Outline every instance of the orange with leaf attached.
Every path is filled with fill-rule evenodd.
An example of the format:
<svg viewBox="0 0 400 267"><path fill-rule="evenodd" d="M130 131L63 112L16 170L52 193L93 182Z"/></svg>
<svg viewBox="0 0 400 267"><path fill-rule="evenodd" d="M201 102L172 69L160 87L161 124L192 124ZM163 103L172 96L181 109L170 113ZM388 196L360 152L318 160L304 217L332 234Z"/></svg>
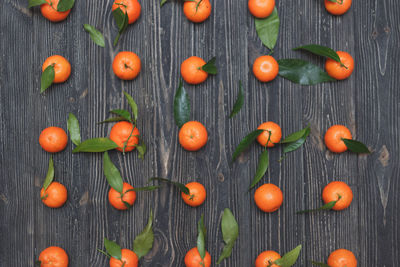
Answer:
<svg viewBox="0 0 400 267"><path fill-rule="evenodd" d="M116 149L122 152L125 146L125 152L127 152L131 151L135 149L139 142L139 134L140 136L139 130L130 122L126 121L122 121L117 123L112 127L112 128L110 132L110 139L115 142L118 146Z"/></svg>
<svg viewBox="0 0 400 267"><path fill-rule="evenodd" d="M211 258L210 254L206 251L206 253L204 259L201 259L201 257L197 247L195 247L188 251L184 258L185 266L188 267L210 267L211 265Z"/></svg>
<svg viewBox="0 0 400 267"><path fill-rule="evenodd" d="M255 263L255 267L279 267L279 266L275 264L271 264L276 260L281 258L280 254L274 251L265 251L261 253L260 253L256 259Z"/></svg>
<svg viewBox="0 0 400 267"><path fill-rule="evenodd" d="M118 8L120 8L124 13L128 14L129 24L132 24L139 19L141 12L141 6L138 0L115 0L112 6L112 11L113 11Z"/></svg>
<svg viewBox="0 0 400 267"><path fill-rule="evenodd" d="M111 267L137 267L139 259L135 252L132 251L128 249L121 249L121 260L111 257L109 262L110 266Z"/></svg>
<svg viewBox="0 0 400 267"><path fill-rule="evenodd" d="M326 204L333 201L337 201L335 205L334 205L332 209L335 210L341 210L345 209L349 207L352 201L353 197L353 193L351 189L346 183L339 181L334 181L325 186L322 193L322 198L325 204Z"/></svg>
<svg viewBox="0 0 400 267"><path fill-rule="evenodd" d="M46 68L52 65L54 67L54 71L55 75L54 78L53 83L62 83L66 81L69 77L71 73L71 66L68 60L62 56L58 55L54 55L49 57L45 60L45 61L42 66L42 71L44 72Z"/></svg>
<svg viewBox="0 0 400 267"><path fill-rule="evenodd" d="M119 210L126 210L131 207L134 203L136 199L136 193L134 190L134 186L133 188L130 184L123 182L123 187L122 194L113 188L110 189L108 194L108 198L111 205L115 208Z"/></svg>
<svg viewBox="0 0 400 267"><path fill-rule="evenodd" d="M206 198L206 190L203 185L197 182L193 182L186 184L186 186L189 190L190 194L186 194L182 192L181 196L185 203L193 207L195 207L199 206L204 203L204 202Z"/></svg>
<svg viewBox="0 0 400 267"><path fill-rule="evenodd" d="M185 0L184 2L183 9L185 16L191 21L197 23L203 22L204 21L210 16L212 7L211 8L211 4L209 0Z"/></svg>
<svg viewBox="0 0 400 267"><path fill-rule="evenodd" d="M347 147L342 139L352 139L352 135L349 129L346 127L342 125L334 125L329 128L325 134L324 140L327 147L331 152L337 153L341 153L347 151Z"/></svg>
<svg viewBox="0 0 400 267"><path fill-rule="evenodd" d="M53 22L59 22L65 20L68 16L70 14L71 10L65 11L66 12L61 12L57 11L58 4L60 0L46 0L47 4L42 4L40 8L41 8L41 12L44 17L49 20Z"/></svg>
<svg viewBox="0 0 400 267"><path fill-rule="evenodd" d="M272 147L274 147L276 143L279 143L282 137L282 134L281 127L277 124L271 121L267 121L269 122L262 123L257 129L262 130L264 130L257 138L258 143L263 146Z"/></svg>
<svg viewBox="0 0 400 267"><path fill-rule="evenodd" d="M349 77L352 73L354 69L354 60L350 54L346 52L341 51L337 51L337 55L338 55L340 59L340 63L332 59L327 59L325 64L325 68L328 75L336 79L337 80L343 80Z"/></svg>
<svg viewBox="0 0 400 267"><path fill-rule="evenodd" d="M206 63L202 58L196 56L192 56L182 62L181 67L181 74L183 78L187 83L192 84L199 84L203 82L207 79L208 75L207 71L202 70L202 67L207 64Z"/></svg>
<svg viewBox="0 0 400 267"><path fill-rule="evenodd" d="M42 202L47 206L51 208L58 208L64 205L67 200L67 197L68 193L66 187L60 183L56 182L52 182L47 188L46 190L42 187L40 194Z"/></svg>
<svg viewBox="0 0 400 267"><path fill-rule="evenodd" d="M324 2L326 10L330 13L334 15L341 15L345 13L350 9L352 2L352 0L325 0Z"/></svg>

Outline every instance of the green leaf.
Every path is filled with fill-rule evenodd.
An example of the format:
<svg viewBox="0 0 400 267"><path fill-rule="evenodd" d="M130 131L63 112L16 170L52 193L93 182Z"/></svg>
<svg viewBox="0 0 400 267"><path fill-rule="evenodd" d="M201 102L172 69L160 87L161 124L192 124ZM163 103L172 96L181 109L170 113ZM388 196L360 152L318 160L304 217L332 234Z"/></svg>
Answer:
<svg viewBox="0 0 400 267"><path fill-rule="evenodd" d="M235 150L232 157L232 162L236 160L239 155L253 143L256 139L264 130L262 129L257 129L246 136L239 144Z"/></svg>
<svg viewBox="0 0 400 267"><path fill-rule="evenodd" d="M275 8L272 14L268 17L263 19L255 18L255 25L258 36L261 40L264 45L271 50L273 50L276 44L279 32L280 22L279 16L276 8Z"/></svg>
<svg viewBox="0 0 400 267"><path fill-rule="evenodd" d="M160 4L160 8L161 7L169 0L161 0Z"/></svg>
<svg viewBox="0 0 400 267"><path fill-rule="evenodd" d="M106 252L112 257L119 260L122 260L122 253L121 248L116 242L108 240L107 238L104 238L104 245L106 249Z"/></svg>
<svg viewBox="0 0 400 267"><path fill-rule="evenodd" d="M320 56L326 57L334 60L340 63L341 63L339 55L332 49L331 48L315 44L311 44L302 46L292 49L295 51L298 50L305 50L314 54Z"/></svg>
<svg viewBox="0 0 400 267"><path fill-rule="evenodd" d="M184 184L177 182L175 182L165 178L155 177L149 179L149 182L157 180L158 181L159 181L171 184L175 186L182 192L187 195L191 194L190 193L190 190Z"/></svg>
<svg viewBox="0 0 400 267"><path fill-rule="evenodd" d="M262 179L266 172L268 168L269 164L269 156L268 151L266 148L261 155L260 155L256 171L256 173L251 184L249 188L249 190L251 189Z"/></svg>
<svg viewBox="0 0 400 267"><path fill-rule="evenodd" d="M103 152L114 149L118 147L118 145L110 139L108 138L93 138L84 141L75 148L72 152L72 153L85 152Z"/></svg>
<svg viewBox="0 0 400 267"><path fill-rule="evenodd" d="M199 252L201 259L203 260L206 254L205 244L206 240L206 229L204 225L204 216L203 214L198 222L198 231L197 244L197 248Z"/></svg>
<svg viewBox="0 0 400 267"><path fill-rule="evenodd" d="M129 105L130 105L133 116L135 123L136 123L138 116L138 108L136 103L132 97L132 96L127 93L128 92L123 91L124 94L128 101Z"/></svg>
<svg viewBox="0 0 400 267"><path fill-rule="evenodd" d="M323 267L332 267L327 264L322 262L319 262L311 261L312 264L315 265Z"/></svg>
<svg viewBox="0 0 400 267"><path fill-rule="evenodd" d="M48 88L51 86L54 80L55 76L55 72L54 67L53 65L49 65L43 72L41 78L41 89L40 93L42 93Z"/></svg>
<svg viewBox="0 0 400 267"><path fill-rule="evenodd" d="M113 11L112 12L114 18L116 23L119 30L119 31L114 41L114 46L116 46L118 42L120 37L122 34L126 29L129 24L129 18L126 12L123 12L121 8L118 8Z"/></svg>
<svg viewBox="0 0 400 267"><path fill-rule="evenodd" d="M47 190L48 186L53 182L54 176L54 164L52 156L50 156L50 158L48 168L47 174L45 179L43 185L44 190Z"/></svg>
<svg viewBox="0 0 400 267"><path fill-rule="evenodd" d="M122 194L123 192L123 181L120 173L116 166L113 164L108 154L108 152L105 152L103 158L103 170L107 180L110 186L116 190L118 192Z"/></svg>
<svg viewBox="0 0 400 267"><path fill-rule="evenodd" d="M235 242L238 237L239 233L239 227L237 222L234 216L230 210L230 209L226 208L222 217L221 226L223 237L223 239L225 243L225 245L221 254L216 264L220 264L224 259L230 257Z"/></svg>
<svg viewBox="0 0 400 267"><path fill-rule="evenodd" d="M338 200L334 201L332 201L326 204L321 207L316 209L312 209L299 211L298 210L297 214L302 214L312 212L322 211L327 210L331 210L340 199L341 197L339 196Z"/></svg>
<svg viewBox="0 0 400 267"><path fill-rule="evenodd" d="M295 83L303 85L314 85L319 83L336 81L334 78L330 77L327 73L317 66L313 64L303 60L299 59L282 59L278 60L279 68L279 75Z"/></svg>
<svg viewBox="0 0 400 267"><path fill-rule="evenodd" d="M100 122L97 123L99 124L112 122L127 121L126 118L122 117L118 116L120 117L112 117Z"/></svg>
<svg viewBox="0 0 400 267"><path fill-rule="evenodd" d="M290 143L285 143L283 151L285 154L296 150L302 146L305 142L310 133L311 129L308 127L300 131L306 130L305 131L302 137L299 139Z"/></svg>
<svg viewBox="0 0 400 267"><path fill-rule="evenodd" d="M346 146L351 152L358 153L371 153L367 146L360 142L355 140L350 139L346 139L342 138L342 139Z"/></svg>
<svg viewBox="0 0 400 267"><path fill-rule="evenodd" d="M235 116L241 109L244 103L244 94L243 90L242 83L243 82L239 81L239 93L236 100L230 115L229 117L231 118Z"/></svg>
<svg viewBox="0 0 400 267"><path fill-rule="evenodd" d="M101 47L105 47L105 40L103 34L99 31L93 26L89 24L84 24L84 29L89 33L91 38L94 43Z"/></svg>
<svg viewBox="0 0 400 267"><path fill-rule="evenodd" d="M191 107L189 97L185 89L182 84L182 81L181 81L177 90L175 94L174 103L174 116L176 124L180 129L184 124L190 120L190 111Z"/></svg>
<svg viewBox="0 0 400 267"><path fill-rule="evenodd" d="M309 132L310 127L308 125L307 127L303 129L293 133L284 138L284 140L279 143L290 143L294 142L298 140L305 135L308 130Z"/></svg>
<svg viewBox="0 0 400 267"><path fill-rule="evenodd" d="M153 191L158 189L161 187L159 186L148 186L144 187L136 187L132 189L127 190L123 193L126 194L128 192L134 191L135 192Z"/></svg>
<svg viewBox="0 0 400 267"><path fill-rule="evenodd" d="M73 113L69 113L69 115L67 123L68 131L69 131L71 140L74 144L78 146L80 143L81 145L81 139L79 122L75 115Z"/></svg>
<svg viewBox="0 0 400 267"><path fill-rule="evenodd" d="M47 4L46 0L29 0L28 3L28 8L35 7L33 6L38 6L43 4Z"/></svg>
<svg viewBox="0 0 400 267"><path fill-rule="evenodd" d="M140 144L136 146L136 148L138 151L139 155L138 157L143 160L144 158L145 153L146 155L147 149L146 144L142 141L140 141Z"/></svg>
<svg viewBox="0 0 400 267"><path fill-rule="evenodd" d="M133 250L138 257L139 259L148 254L148 252L152 249L154 240L154 236L152 227L153 221L153 213L151 209L147 225L143 231L135 238L133 245Z"/></svg>
<svg viewBox="0 0 400 267"><path fill-rule="evenodd" d="M216 73L217 75L217 67L215 66L216 58L217 57L213 57L213 58L206 63L206 64L201 67L201 69L209 74L215 75Z"/></svg>
<svg viewBox="0 0 400 267"><path fill-rule="evenodd" d="M69 10L74 6L75 0L60 0L57 6L57 11L60 12L65 12Z"/></svg>
<svg viewBox="0 0 400 267"><path fill-rule="evenodd" d="M116 110L112 110L109 112L117 115L118 115L118 116L123 118L128 121L131 121L132 120L130 112L126 111L128 110L123 110L117 109Z"/></svg>
<svg viewBox="0 0 400 267"><path fill-rule="evenodd" d="M296 247L296 248L289 252L284 255L283 256L283 257L274 261L273 263L280 266L281 267L289 267L293 266L296 262L299 256L300 252L302 248L302 245L300 245Z"/></svg>

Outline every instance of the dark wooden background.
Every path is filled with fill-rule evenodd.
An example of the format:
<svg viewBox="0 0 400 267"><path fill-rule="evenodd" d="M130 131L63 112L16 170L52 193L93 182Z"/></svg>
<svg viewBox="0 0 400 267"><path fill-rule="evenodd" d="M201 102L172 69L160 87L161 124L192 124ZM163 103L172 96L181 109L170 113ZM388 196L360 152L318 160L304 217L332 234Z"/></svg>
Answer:
<svg viewBox="0 0 400 267"><path fill-rule="evenodd" d="M142 14L138 22L128 28L117 47L112 47L111 41L117 32L111 13L112 0L78 0L67 20L58 24L51 23L42 17L38 8L27 10L27 0L1 0L0 5L0 85L1 89L0 114L0 231L0 266L31 266L42 250L51 245L61 246L68 252L71 266L108 266L107 258L95 250L103 247L103 236L115 240L124 247L131 248L134 237L144 228L151 207L155 212L155 242L153 250L141 261L140 266L184 266L183 259L186 252L196 244L196 222L204 212L209 235L207 246L215 264L223 245L219 223L224 207L230 207L240 223L240 236L231 257L220 266L253 266L256 256L263 250L271 249L283 253L300 244L304 246L297 266L311 266L309 260L325 261L330 252L340 247L354 251L360 266L400 266L399 135L399 81L400 5L397 0L354 1L351 10L343 16L335 17L326 12L322 0L277 1L281 22L280 33L274 56L278 58L299 57L323 66L324 60L301 52L292 52L291 48L304 44L315 43L350 52L356 61L354 74L346 81L313 86L299 86L279 77L269 84L258 83L250 71L255 57L268 53L256 35L253 20L247 9L247 1L227 0L212 1L213 13L205 23L195 25L184 18L180 2L168 3L160 10L159 0L141 0ZM39 192L47 170L49 155L41 149L38 140L41 130L49 126L59 126L65 129L68 112L73 112L80 121L83 139L108 135L112 125L95 124L108 116L108 109L129 108L123 98L122 89L132 94L139 107L139 129L149 149L144 161L138 159L136 152L123 155L114 151L110 155L127 181L139 187L151 176L167 177L182 182L198 180L206 186L208 194L205 204L198 208L190 208L183 203L178 191L168 186L155 193L138 193L137 201L131 211L119 212L110 206L107 199L109 187L103 174L101 154L71 154L73 147L71 141L66 150L54 156L57 180L66 185L70 195L66 205L59 209L49 209L41 203ZM290 154L282 163L277 163L282 153L279 148L271 150L271 166L263 181L277 184L284 191L284 203L278 212L267 214L258 211L253 200L253 191L247 194L246 189L254 174L261 147L255 145L230 167L229 162L234 148L246 134L268 119L280 123L284 136L311 124L311 135L303 148ZM192 118L205 124L209 133L209 140L205 148L195 153L184 151L178 143L178 131L173 118L173 97L180 79L179 64L192 54L208 59L217 55L219 74L196 86L185 86L192 100ZM296 216L296 211L321 205L321 190L327 183L334 180L342 180L349 183L354 193L354 200L349 209L341 212L327 212ZM375 152L369 156L359 156L348 153L333 155L324 147L323 136L327 128L338 123L347 125L356 138L366 143ZM73 72L67 83L53 86L43 95L39 95L41 66L45 59L52 54L61 54L71 61ZM123 50L135 51L142 60L142 70L137 80L126 82L119 80L112 72L111 63L116 53ZM227 118L238 92L238 79L243 81L246 96L244 108L233 120ZM88 22L102 31L107 39L106 49L96 46L81 26Z"/></svg>

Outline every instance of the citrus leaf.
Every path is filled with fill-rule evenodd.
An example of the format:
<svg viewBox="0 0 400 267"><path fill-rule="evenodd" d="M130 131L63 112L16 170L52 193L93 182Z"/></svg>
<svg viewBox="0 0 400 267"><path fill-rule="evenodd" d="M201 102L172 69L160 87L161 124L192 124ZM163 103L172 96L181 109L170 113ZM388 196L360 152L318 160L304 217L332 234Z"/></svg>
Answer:
<svg viewBox="0 0 400 267"><path fill-rule="evenodd" d="M305 134L310 128L308 125L307 127L303 129L293 133L284 138L284 140L279 143L290 143L298 140L305 135Z"/></svg>
<svg viewBox="0 0 400 267"><path fill-rule="evenodd" d="M121 260L122 258L122 253L121 248L116 242L108 240L107 238L104 238L104 245L106 249L106 252L112 257L116 259Z"/></svg>
<svg viewBox="0 0 400 267"><path fill-rule="evenodd" d="M269 156L268 151L266 148L261 155L260 155L256 171L256 173L251 184L249 188L249 190L251 189L262 179L266 172L268 168L269 164Z"/></svg>
<svg viewBox="0 0 400 267"><path fill-rule="evenodd" d="M89 24L83 24L85 31L87 31L90 35L91 38L94 43L101 47L105 47L105 40L103 34L99 31L93 26Z"/></svg>
<svg viewBox="0 0 400 267"><path fill-rule="evenodd" d="M160 188L160 186L147 186L145 187L136 187L132 189L127 190L123 193L125 194L125 193L133 191L136 192L152 191L156 190Z"/></svg>
<svg viewBox="0 0 400 267"><path fill-rule="evenodd" d="M319 262L311 261L312 264L315 265L323 267L332 267L327 264L322 262Z"/></svg>
<svg viewBox="0 0 400 267"><path fill-rule="evenodd" d="M127 121L126 118L122 117L113 117L109 118L103 121L97 123L99 124L111 122Z"/></svg>
<svg viewBox="0 0 400 267"><path fill-rule="evenodd" d="M239 81L239 93L235 102L232 110L229 117L231 118L235 116L241 109L244 103L244 94L243 90L242 83L243 82Z"/></svg>
<svg viewBox="0 0 400 267"><path fill-rule="evenodd" d="M342 138L342 139L346 146L351 152L358 153L371 153L367 146L360 142L355 140L350 139L346 139Z"/></svg>
<svg viewBox="0 0 400 267"><path fill-rule="evenodd" d="M312 212L322 211L327 210L331 210L340 199L340 196L339 199L334 201L332 201L326 204L319 208L315 209L303 210L296 213L298 214L302 214Z"/></svg>
<svg viewBox="0 0 400 267"><path fill-rule="evenodd" d="M197 244L197 248L199 252L201 259L203 260L206 254L205 246L206 238L206 229L204 225L204 216L203 213L199 221L198 222L198 231Z"/></svg>
<svg viewBox="0 0 400 267"><path fill-rule="evenodd" d="M282 59L278 60L279 68L279 75L295 83L303 85L314 85L319 83L336 81L334 78L330 77L327 73L317 66L313 64L303 60L299 59Z"/></svg>
<svg viewBox="0 0 400 267"><path fill-rule="evenodd" d="M50 158L48 168L47 174L45 179L43 185L44 190L47 190L48 187L52 182L54 178L54 164L52 156L50 156Z"/></svg>
<svg viewBox="0 0 400 267"><path fill-rule="evenodd" d="M69 115L67 123L67 127L70 134L71 141L76 145L78 146L81 142L80 128L78 119L76 117L73 113L69 113Z"/></svg>
<svg viewBox="0 0 400 267"><path fill-rule="evenodd" d="M279 32L280 22L279 16L276 7L269 17L263 19L255 18L255 25L258 37L259 37L264 45L271 50L273 50L276 44Z"/></svg>
<svg viewBox="0 0 400 267"><path fill-rule="evenodd" d="M139 259L144 256L148 254L148 253L152 248L154 240L154 235L152 227L153 221L153 211L151 210L147 225L146 226L144 230L135 238L133 245L133 250L138 257Z"/></svg>
<svg viewBox="0 0 400 267"><path fill-rule="evenodd" d="M60 0L57 6L57 11L60 12L65 12L69 10L74 6L75 0Z"/></svg>
<svg viewBox="0 0 400 267"><path fill-rule="evenodd" d="M161 7L169 0L161 0L160 4L160 8Z"/></svg>
<svg viewBox="0 0 400 267"><path fill-rule="evenodd" d="M159 181L171 184L175 186L182 192L187 195L191 194L190 193L190 191L184 184L177 182L175 182L165 178L155 177L149 179L149 182L157 180L158 181Z"/></svg>
<svg viewBox="0 0 400 267"><path fill-rule="evenodd" d="M28 3L28 8L35 7L33 6L38 6L43 4L47 4L46 0L29 0Z"/></svg>
<svg viewBox="0 0 400 267"><path fill-rule="evenodd" d="M243 139L241 141L235 150L232 157L232 162L236 160L239 155L253 143L256 139L264 130L262 129L257 129L249 134Z"/></svg>
<svg viewBox="0 0 400 267"><path fill-rule="evenodd" d="M51 86L54 80L55 76L55 72L54 67L53 65L49 65L43 72L41 78L41 89L40 93L43 93L47 88Z"/></svg>
<svg viewBox="0 0 400 267"><path fill-rule="evenodd" d="M296 247L296 248L289 252L284 255L283 256L283 257L274 261L273 263L281 267L289 267L293 266L296 262L299 256L300 252L302 248L302 245L300 245Z"/></svg>
<svg viewBox="0 0 400 267"><path fill-rule="evenodd" d="M299 139L290 143L285 143L283 151L285 154L296 150L302 146L305 142L310 133L311 130L308 126L305 130L304 135Z"/></svg>
<svg viewBox="0 0 400 267"><path fill-rule="evenodd" d="M108 138L92 138L94 139L89 139L84 141L75 148L72 152L72 153L85 152L103 152L114 149L118 147L118 145L110 139Z"/></svg>
<svg viewBox="0 0 400 267"><path fill-rule="evenodd" d="M310 45L306 45L294 48L293 50L295 51L300 50L304 50L312 53L316 55L326 57L334 60L340 63L341 63L339 55L332 49L328 47L315 44L308 44Z"/></svg>
<svg viewBox="0 0 400 267"><path fill-rule="evenodd" d="M116 110L112 110L108 112L115 114L120 116L118 117L121 117L128 121L131 121L132 120L131 115L127 110L123 110L117 109Z"/></svg>
<svg viewBox="0 0 400 267"><path fill-rule="evenodd" d="M126 12L123 12L121 8L118 8L113 11L112 12L113 16L119 30L119 31L114 41L114 46L116 46L122 33L124 32L129 24L129 18Z"/></svg>
<svg viewBox="0 0 400 267"><path fill-rule="evenodd" d="M136 121L138 117L138 108L136 103L132 97L132 96L127 93L128 92L123 91L124 94L128 101L129 105L130 105L134 120L136 123Z"/></svg>
<svg viewBox="0 0 400 267"><path fill-rule="evenodd" d="M177 126L181 129L182 125L189 121L190 117L190 111L191 107L189 97L185 89L182 84L182 81L181 81L177 90L175 94L174 103L174 118Z"/></svg>
<svg viewBox="0 0 400 267"><path fill-rule="evenodd" d="M103 158L103 170L107 180L110 186L118 192L122 194L123 192L123 181L120 173L116 166L113 164L108 154L108 152L105 152Z"/></svg>
<svg viewBox="0 0 400 267"><path fill-rule="evenodd" d="M225 245L219 258L216 264L220 264L223 260L227 258L231 255L234 244L238 237L239 233L239 227L237 222L234 216L230 210L231 209L225 208L224 211L222 218L221 225L222 232Z"/></svg>
<svg viewBox="0 0 400 267"><path fill-rule="evenodd" d="M209 74L215 75L216 73L217 75L217 67L215 66L216 58L217 57L213 57L213 58L206 63L206 64L201 67L201 69Z"/></svg>
<svg viewBox="0 0 400 267"><path fill-rule="evenodd" d="M144 158L145 153L146 155L147 149L146 145L142 140L139 145L136 146L136 148L138 151L139 155L138 157L143 160Z"/></svg>

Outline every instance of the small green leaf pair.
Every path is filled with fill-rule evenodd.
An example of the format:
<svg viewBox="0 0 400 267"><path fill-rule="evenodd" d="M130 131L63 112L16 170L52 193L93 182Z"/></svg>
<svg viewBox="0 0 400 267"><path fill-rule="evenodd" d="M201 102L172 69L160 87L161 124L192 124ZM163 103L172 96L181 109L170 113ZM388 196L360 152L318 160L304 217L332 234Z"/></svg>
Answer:
<svg viewBox="0 0 400 267"><path fill-rule="evenodd" d="M154 241L153 224L153 212L151 209L147 225L143 231L136 237L133 243L133 251L137 256L140 259L149 253L153 246ZM116 242L108 240L107 238L104 238L104 244L106 251L98 250L104 254L108 257L112 257L118 260L122 261L122 250L120 246Z"/></svg>
<svg viewBox="0 0 400 267"><path fill-rule="evenodd" d="M117 35L114 41L113 45L116 46L123 32L125 31L129 24L129 18L127 12L123 12L121 8L119 7L113 11L112 12L113 16L119 30Z"/></svg>
<svg viewBox="0 0 400 267"><path fill-rule="evenodd" d="M313 64L303 60L299 59L282 59L278 60L279 68L279 75L293 82L303 85L314 85L319 83L335 81L337 80L331 77L323 70L317 66ZM293 49L294 51L303 50L310 52L316 55L326 57L334 60L340 63L345 67L342 63L338 54L331 48L315 44L310 44L308 45L301 46Z"/></svg>
<svg viewBox="0 0 400 267"><path fill-rule="evenodd" d="M282 142L284 145L283 153L285 154L296 150L302 146L305 142L310 132L310 128L307 127L286 137ZM269 165L269 153L267 149L266 150L267 144L264 150L261 154L259 158L255 175L250 185L249 190L253 188L262 178L265 174L268 169ZM261 129L257 129L248 134L239 144L235 150L232 157L232 162L234 162L240 154L250 146L257 138L261 134L266 130ZM282 156L281 160L284 158ZM270 140L266 143L270 142Z"/></svg>
<svg viewBox="0 0 400 267"><path fill-rule="evenodd" d="M60 0L56 8L57 11L60 12L65 12L73 8L75 1L76 0ZM43 4L47 4L49 3L45 0L28 0L28 8L34 7L35 6L39 6Z"/></svg>

